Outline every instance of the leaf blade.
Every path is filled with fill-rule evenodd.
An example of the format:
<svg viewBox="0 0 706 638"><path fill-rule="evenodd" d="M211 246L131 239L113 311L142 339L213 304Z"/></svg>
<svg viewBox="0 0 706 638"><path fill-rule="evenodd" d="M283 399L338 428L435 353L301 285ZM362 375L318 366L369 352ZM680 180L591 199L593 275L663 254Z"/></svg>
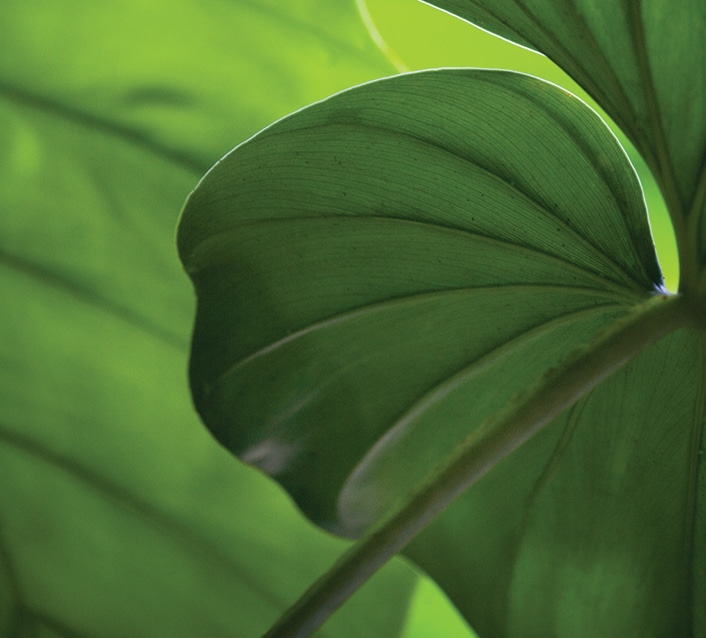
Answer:
<svg viewBox="0 0 706 638"><path fill-rule="evenodd" d="M700 291L698 276L704 265L704 245L701 233L693 230L702 223L701 205L693 206L704 186L704 159L706 155L706 122L701 105L706 101L704 67L704 6L696 0L681 7L677 17L667 2L643 2L621 3L598 7L589 2L540 3L510 0L491 4L480 0L432 0L432 4L521 43L531 42L535 48L553 59L591 95L628 136L645 159L661 188L674 225L681 257L682 289Z"/></svg>
<svg viewBox="0 0 706 638"><path fill-rule="evenodd" d="M602 335L558 367L549 371L531 390L524 393L481 423L411 495L384 517L326 574L310 588L266 634L268 638L304 637L316 630L341 603L394 554L400 551L467 489L578 400L587 395L637 355L676 329L692 324L694 319L682 299L663 297L644 302L632 315L617 321ZM506 635L505 616L499 615L493 618L496 628L489 631L488 635ZM537 636L545 634L548 625L539 614L537 628L530 628ZM524 609L518 615L521 634L527 631ZM574 630L587 630L583 621ZM537 591L537 585L533 583L530 593ZM613 631L613 626L608 624L607 631Z"/></svg>
<svg viewBox="0 0 706 638"><path fill-rule="evenodd" d="M540 378L566 362L568 353L590 347L603 328L619 322L661 289L661 278L645 221L644 200L630 163L602 123L570 95L528 77L495 72L446 70L405 76L356 88L284 119L233 151L209 172L187 203L177 236L181 257L196 286L199 301L191 362L192 392L206 424L226 446L279 479L310 517L337 533L358 534L372 524L469 433L458 425L434 457L434 420L424 423L425 434L404 452L408 465L390 473L391 491L370 468L386 466L362 461L425 393L463 368L452 356L465 357L467 367L483 354L478 348L494 329L498 345L551 321L564 328L534 345L524 379L514 379L508 370L489 379L483 391L502 385L495 407L476 412L467 392L467 422L482 421L519 392L533 374ZM519 123L506 102L509 94L538 116ZM450 299L484 300L454 314ZM422 459L420 474L409 480L412 450ZM567 320L572 314L592 318L580 332ZM382 487L389 493L377 505L366 496ZM556 141L564 154L549 154L545 137ZM425 302L443 300L435 314L423 312ZM530 145L537 151L507 155L514 146ZM423 376L436 365L438 380ZM380 445L394 457L395 445Z"/></svg>
<svg viewBox="0 0 706 638"><path fill-rule="evenodd" d="M586 290L585 306L623 302L625 310L660 286L660 276L645 223L641 193L625 157L605 128L572 97L535 79L500 72L438 71L404 76L356 88L280 121L227 156L207 174L184 208L178 238L181 257L196 285L199 298L190 374L195 401L210 428L230 447L282 474L298 453L310 467L317 445L295 452L288 442L295 431L323 442L326 422L339 419L321 403L305 420L322 426L297 425L296 414L286 409L287 403L307 405L337 369L350 371L351 380L342 384L357 396L364 394L352 370L364 371L382 342L393 340L394 328L375 346L350 338L349 355L341 356L312 333L319 324L335 331L335 317L366 321L356 312L410 296L507 286L559 286L566 289L547 306L554 317L571 297L570 286ZM446 352L465 331L468 341L459 351L470 352L484 340L472 330L486 330L481 313L497 313L499 323L513 301L497 298L492 309L468 306L466 324L459 313L435 317L457 336L445 339ZM384 432L395 411L403 411L413 394L425 391L418 381L408 390L401 381L386 388L401 395L380 417L381 403L368 410L372 424L361 429L351 422L337 433L350 432L349 445L365 429L367 445ZM331 369L280 387L266 410L257 407L266 378L285 378L297 359L318 367L317 348L334 363ZM278 342L293 351L287 366L265 363L259 384L242 379L223 384L224 374L260 351L275 361ZM396 333L427 352L426 361L438 358L430 341L430 319ZM307 507L307 512L335 526L334 481L327 502ZM532 110L534 126L521 125L505 105L509 94ZM547 138L570 145L579 161L546 152ZM537 143L540 149L507 160L507 147ZM528 292L518 304L538 310L542 303ZM337 469L338 482L353 468L353 456ZM606 216L606 224L593 224L596 209ZM341 400L329 384L329 403ZM388 327L404 320L392 312ZM616 239L629 250L608 248ZM377 371L380 384L393 373ZM445 113L443 127L431 115ZM407 108L411 94L417 96L414 109ZM574 187L584 198L569 199ZM369 328L355 328L373 334L374 313ZM314 345L295 350L310 337ZM547 102L548 115L536 104ZM332 468L325 454L322 467ZM451 178L441 188L441 175ZM526 318L528 329L538 320Z"/></svg>

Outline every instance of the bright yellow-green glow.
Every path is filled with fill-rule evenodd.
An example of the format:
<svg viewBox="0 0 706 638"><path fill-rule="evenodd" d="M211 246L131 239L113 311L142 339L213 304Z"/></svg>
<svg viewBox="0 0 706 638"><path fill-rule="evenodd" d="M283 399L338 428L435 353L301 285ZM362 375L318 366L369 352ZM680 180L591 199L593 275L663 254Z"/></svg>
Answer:
<svg viewBox="0 0 706 638"><path fill-rule="evenodd" d="M446 596L433 581L425 577L421 577L410 602L410 610L401 638L430 638L434 636L442 636L446 638L475 638L476 634L468 627L458 611L452 605Z"/></svg>

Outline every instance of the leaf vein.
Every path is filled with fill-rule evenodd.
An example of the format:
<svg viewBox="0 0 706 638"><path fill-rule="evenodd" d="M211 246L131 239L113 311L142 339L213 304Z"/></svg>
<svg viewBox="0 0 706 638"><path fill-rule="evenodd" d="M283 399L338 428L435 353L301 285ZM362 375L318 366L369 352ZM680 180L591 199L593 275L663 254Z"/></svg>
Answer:
<svg viewBox="0 0 706 638"><path fill-rule="evenodd" d="M0 440L8 446L66 474L78 483L91 490L98 493L123 510L137 517L147 524L153 526L184 548L214 565L225 568L275 607L281 608L286 604L274 594L261 586L255 578L214 545L206 541L195 532L171 516L155 508L152 504L75 460L51 449L45 445L0 423Z"/></svg>

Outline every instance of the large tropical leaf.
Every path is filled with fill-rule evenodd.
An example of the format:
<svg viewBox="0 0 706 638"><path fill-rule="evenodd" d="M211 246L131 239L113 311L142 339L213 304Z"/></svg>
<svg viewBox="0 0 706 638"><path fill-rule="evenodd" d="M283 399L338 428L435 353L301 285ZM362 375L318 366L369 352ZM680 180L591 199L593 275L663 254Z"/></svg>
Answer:
<svg viewBox="0 0 706 638"><path fill-rule="evenodd" d="M191 197L180 227L180 251L200 296L191 367L195 402L206 422L224 443L284 482L314 519L341 531L336 506L342 484L371 447L424 396L477 360L485 365L485 375L469 368L469 377L496 387L498 370L506 365L517 374L497 391L493 410L610 321L653 292L660 282L636 178L606 129L597 128L604 144L594 142L595 117L546 84L508 73L439 72L405 76L353 90L280 122L218 163ZM463 415L458 433L435 427L435 445L453 447L478 415ZM424 475L428 462L412 456L414 467ZM563 330L576 342L557 339ZM540 143L555 153L537 153ZM438 463L428 448L429 465ZM505 356L490 354L505 346ZM333 431L338 445L328 444Z"/></svg>
<svg viewBox="0 0 706 638"><path fill-rule="evenodd" d="M341 544L305 525L288 502L260 477L231 461L198 424L185 389L186 354L194 300L173 248L174 225L184 198L203 171L236 140L244 139L270 120L351 83L390 73L392 68L369 39L352 2L28 2L10 0L0 5L0 286L4 304L0 317L0 636L254 636L262 632L303 587L343 550ZM398 635L414 576L399 563L326 634L331 636Z"/></svg>
<svg viewBox="0 0 706 638"><path fill-rule="evenodd" d="M623 151L598 117L565 91L523 75L460 70L413 74L359 87L282 120L232 152L208 173L186 205L179 232L180 253L199 295L191 364L192 391L203 420L226 446L279 479L312 519L338 533L356 536L370 528L456 452L487 432L480 426L509 409L561 400L563 364L571 376L577 357L599 358L598 344L635 317L627 358L667 331L692 319L680 309L672 326L649 320L662 301L661 276L653 252L640 185ZM492 472L409 548L409 552L439 580L483 636L626 635L626 626L665 636L665 627L698 627L695 592L704 586L695 564L702 537L696 528L698 445L703 419L700 337L687 330L647 353ZM624 560L616 569L585 570L583 564L612 565L617 554ZM655 469L655 457L664 444L670 461ZM546 553L560 547L563 555L549 562ZM646 423L654 436L636 436ZM664 385L663 366L674 373ZM557 488L555 476L568 475Z"/></svg>
<svg viewBox="0 0 706 638"><path fill-rule="evenodd" d="M704 203L706 199L706 21L706 5L700 0L687 0L676 6L666 0L622 0L618 2L598 3L588 0L559 0L555 2L540 0L430 0L430 4L443 8L502 36L540 51L554 60L582 86L618 124L642 154L660 184L674 224L680 252L682 289L702 294L704 283L695 279L706 262L706 243L704 239Z"/></svg>
<svg viewBox="0 0 706 638"><path fill-rule="evenodd" d="M549 58L496 36L432 5L406 0L366 0L371 16L383 37L411 70L448 67L498 68L509 69L543 78L559 85L577 95L605 117L605 111L571 78ZM649 209L649 217L660 262L668 289L676 290L679 278L678 258L671 221L658 187L647 165L621 130L610 118L605 118L626 149L638 173Z"/></svg>

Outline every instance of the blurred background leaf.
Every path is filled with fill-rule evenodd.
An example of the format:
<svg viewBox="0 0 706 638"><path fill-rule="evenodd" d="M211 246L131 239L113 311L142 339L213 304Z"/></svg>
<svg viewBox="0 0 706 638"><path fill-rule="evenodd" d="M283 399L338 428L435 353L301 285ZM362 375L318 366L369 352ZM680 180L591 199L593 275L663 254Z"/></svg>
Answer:
<svg viewBox="0 0 706 638"><path fill-rule="evenodd" d="M349 85L395 71L370 39L353 2L87 2L7 2L0 6L0 280L5 302L0 322L0 627L1 635L80 636L255 636L262 632L294 597L343 550L344 544L312 528L269 481L233 460L208 437L190 407L185 369L194 300L176 257L173 232L182 202L201 175L225 151L277 117ZM326 636L397 635L409 624L405 614L416 576L400 562L387 571ZM454 618L453 611L442 602L440 616ZM444 600L437 590L428 599Z"/></svg>

